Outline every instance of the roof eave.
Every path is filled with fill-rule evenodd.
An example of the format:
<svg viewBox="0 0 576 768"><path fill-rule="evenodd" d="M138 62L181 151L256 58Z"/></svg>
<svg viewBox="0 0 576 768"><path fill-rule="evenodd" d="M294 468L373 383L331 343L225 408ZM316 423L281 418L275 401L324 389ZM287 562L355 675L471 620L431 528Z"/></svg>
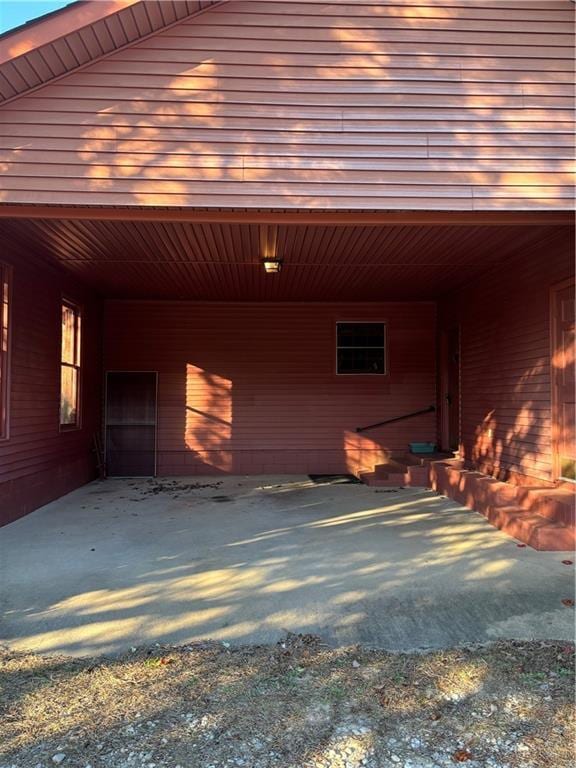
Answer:
<svg viewBox="0 0 576 768"><path fill-rule="evenodd" d="M106 18L126 8L139 2L141 0L103 0L99 2L77 2L65 7L58 12L41 17L33 23L27 24L7 33L0 38L0 65L4 64L32 51Z"/></svg>

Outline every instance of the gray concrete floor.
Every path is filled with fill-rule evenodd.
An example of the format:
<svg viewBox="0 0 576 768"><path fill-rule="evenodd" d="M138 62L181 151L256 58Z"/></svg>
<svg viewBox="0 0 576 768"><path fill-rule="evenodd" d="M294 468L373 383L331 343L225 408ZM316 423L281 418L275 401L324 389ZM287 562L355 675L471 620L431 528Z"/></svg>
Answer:
<svg viewBox="0 0 576 768"><path fill-rule="evenodd" d="M560 601L574 596L574 569L561 563L567 554L534 552L492 528L484 518L428 491L376 489L358 485L316 485L303 476L253 478L140 480L110 480L92 483L0 530L0 642L14 648L77 655L116 652L149 643L181 643L208 638L234 643L275 641L287 631L318 633L330 644L362 644L398 650L509 638L573 639L574 612ZM196 489L182 487L199 482L218 486Z"/></svg>

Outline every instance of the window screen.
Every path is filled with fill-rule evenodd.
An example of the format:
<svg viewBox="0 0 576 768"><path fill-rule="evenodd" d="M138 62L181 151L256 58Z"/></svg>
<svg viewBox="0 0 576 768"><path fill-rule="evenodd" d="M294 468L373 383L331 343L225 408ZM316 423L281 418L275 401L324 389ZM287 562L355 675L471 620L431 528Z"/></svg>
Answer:
<svg viewBox="0 0 576 768"><path fill-rule="evenodd" d="M386 328L383 322L338 322L337 327L337 374L367 374L382 375L386 373Z"/></svg>

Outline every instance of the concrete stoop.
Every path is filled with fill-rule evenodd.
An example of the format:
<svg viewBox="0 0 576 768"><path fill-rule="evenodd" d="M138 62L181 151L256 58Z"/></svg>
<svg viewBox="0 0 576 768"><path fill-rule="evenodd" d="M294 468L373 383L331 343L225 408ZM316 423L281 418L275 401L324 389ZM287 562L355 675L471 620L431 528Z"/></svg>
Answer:
<svg viewBox="0 0 576 768"><path fill-rule="evenodd" d="M429 485L435 490L467 507L483 514L492 525L535 549L545 551L573 551L576 545L576 488L567 484L557 487L518 486L503 482L481 473L464 469L463 461L455 460L432 462L429 466Z"/></svg>
<svg viewBox="0 0 576 768"><path fill-rule="evenodd" d="M409 454L389 458L386 463L378 464L371 470L360 470L356 475L367 485L381 487L429 487L429 463L425 463L424 459Z"/></svg>

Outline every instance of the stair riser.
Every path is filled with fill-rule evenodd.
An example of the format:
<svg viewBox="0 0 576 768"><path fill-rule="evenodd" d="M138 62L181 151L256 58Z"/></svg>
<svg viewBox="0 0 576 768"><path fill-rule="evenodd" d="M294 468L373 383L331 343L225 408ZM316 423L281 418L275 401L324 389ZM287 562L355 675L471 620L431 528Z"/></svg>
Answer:
<svg viewBox="0 0 576 768"><path fill-rule="evenodd" d="M554 551L573 552L576 548L576 529L570 526L560 532L552 528L544 527L538 530L536 537L536 543L533 545L535 549L542 551Z"/></svg>
<svg viewBox="0 0 576 768"><path fill-rule="evenodd" d="M414 476L410 471L404 475L391 475L387 477L379 476L369 476L363 475L361 478L364 483L371 487L389 487L391 488L406 487L429 488L429 481L427 472Z"/></svg>
<svg viewBox="0 0 576 768"><path fill-rule="evenodd" d="M409 482L410 486L415 487L430 487L429 471L427 467L415 467L417 466L408 468Z"/></svg>
<svg viewBox="0 0 576 768"><path fill-rule="evenodd" d="M401 475L397 474L391 474L387 477L378 476L370 477L367 484L371 486L384 487L405 487L409 485L410 479L408 474Z"/></svg>

